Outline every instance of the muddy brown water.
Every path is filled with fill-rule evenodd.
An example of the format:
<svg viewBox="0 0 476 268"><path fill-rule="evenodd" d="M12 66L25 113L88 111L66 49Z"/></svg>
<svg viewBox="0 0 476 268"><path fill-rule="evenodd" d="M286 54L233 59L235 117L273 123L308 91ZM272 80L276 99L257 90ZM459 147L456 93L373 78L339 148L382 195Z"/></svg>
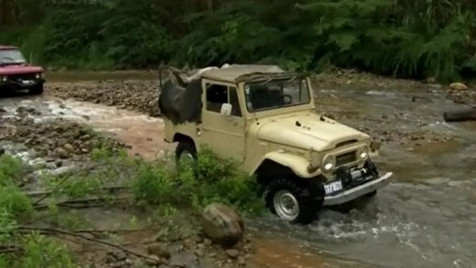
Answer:
<svg viewBox="0 0 476 268"><path fill-rule="evenodd" d="M300 226L283 223L271 215L248 222L248 229L256 235L257 252L252 262L259 267L476 267L476 124L471 122L455 124L444 123L441 116L443 110L453 106L444 97L444 91L426 92L410 88L380 90L350 87L346 89L324 89L316 91L319 109L338 115L340 121L358 128L365 127L414 132L437 133L446 137L452 137L452 141L423 141L419 143L395 141L384 143L376 161L382 170L395 172L395 181L379 192L375 200L365 206L356 205L353 210L325 209L320 212L314 223L308 226ZM44 114L36 120L44 120L55 117L62 117L88 124L97 129L113 135L118 139L132 145L131 153L136 153L151 158L173 148L163 142L163 123L160 119L101 105L54 99L46 95L42 97L32 97L24 96L0 99L0 106L11 112L18 106L32 106ZM154 74L133 72L114 74L51 74L55 81L110 79L154 79Z"/></svg>

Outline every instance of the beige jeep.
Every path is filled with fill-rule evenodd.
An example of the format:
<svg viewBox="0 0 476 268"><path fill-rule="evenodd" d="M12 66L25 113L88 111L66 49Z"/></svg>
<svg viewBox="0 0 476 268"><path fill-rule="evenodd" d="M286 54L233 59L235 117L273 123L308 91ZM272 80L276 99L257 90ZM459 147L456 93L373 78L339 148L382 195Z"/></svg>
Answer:
<svg viewBox="0 0 476 268"><path fill-rule="evenodd" d="M392 172L379 177L377 169L369 157L370 136L316 113L309 77L301 73L286 72L275 66L259 65L232 65L220 68L207 68L198 73L191 79L175 75L177 81L169 80L163 84L159 102L159 106L165 118L165 140L171 143L178 142L176 153L178 162L184 159L195 159L198 151L205 145L222 158L232 158L240 163L240 168L245 172L255 175L266 188L265 197L266 203L270 210L281 218L295 223L308 223L312 221L317 211L323 206L337 205L365 196L370 197L376 195L376 190L389 184Z"/></svg>

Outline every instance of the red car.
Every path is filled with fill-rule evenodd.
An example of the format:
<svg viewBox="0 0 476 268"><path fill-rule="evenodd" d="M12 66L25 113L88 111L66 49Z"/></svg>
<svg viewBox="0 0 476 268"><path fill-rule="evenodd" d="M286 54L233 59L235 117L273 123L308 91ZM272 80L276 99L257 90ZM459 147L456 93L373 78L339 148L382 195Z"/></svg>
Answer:
<svg viewBox="0 0 476 268"><path fill-rule="evenodd" d="M42 67L30 65L17 47L0 45L0 92L26 90L31 94L42 94L45 80L43 76L45 71Z"/></svg>

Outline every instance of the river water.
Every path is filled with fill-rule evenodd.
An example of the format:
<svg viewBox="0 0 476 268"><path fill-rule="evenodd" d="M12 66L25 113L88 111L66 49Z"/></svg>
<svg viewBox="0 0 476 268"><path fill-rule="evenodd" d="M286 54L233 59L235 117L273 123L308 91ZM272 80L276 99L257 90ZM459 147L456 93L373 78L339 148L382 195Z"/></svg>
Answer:
<svg viewBox="0 0 476 268"><path fill-rule="evenodd" d="M395 172L394 182L384 189L380 190L376 198L369 204L355 204L350 208L327 208L320 212L314 223L308 226L291 225L281 222L271 215L248 222L248 228L257 236L257 254L253 257L257 267L464 267L476 267L476 123L449 124L442 122L441 114L443 110L452 106L444 97L442 90L431 92L421 92L411 88L380 91L367 88L347 88L343 89L323 89L316 92L319 110L333 113L340 121L358 128L384 130L388 132L431 133L452 139L448 141L423 140L418 142L397 138L383 144L379 155L375 160L382 170ZM164 150L173 150L163 142L163 122L159 119L102 105L60 100L48 96L38 97L0 98L0 106L12 111L19 106L31 106L43 112L43 119L61 117L85 123L113 135L118 139L132 145L132 152L152 158ZM71 80L84 79L86 75L52 75L54 79L63 82ZM137 74L115 76L108 73L107 78L134 78ZM154 74L147 73L136 76L141 79L151 78ZM88 80L93 80L103 77L99 75Z"/></svg>
<svg viewBox="0 0 476 268"><path fill-rule="evenodd" d="M271 235L281 234L321 254L325 253L339 260L346 260L338 266L387 267L476 267L476 123L448 124L442 122L442 111L454 106L445 99L440 91L429 94L400 89L381 91L351 88L335 91L326 89L317 95L333 95L335 101L322 101L322 110L332 110L347 123L356 127L368 124L391 131L403 129L413 132L432 132L452 140L445 142L424 141L411 144L406 141L397 140L383 144L379 157L375 159L381 169L395 172L394 182L379 192L375 200L366 206L356 203L352 210L326 209L322 211L315 222L309 226L297 226L281 223L272 217L266 218L257 223L256 228ZM415 103L408 100L411 94L426 96L423 100ZM389 120L394 114L397 118Z"/></svg>

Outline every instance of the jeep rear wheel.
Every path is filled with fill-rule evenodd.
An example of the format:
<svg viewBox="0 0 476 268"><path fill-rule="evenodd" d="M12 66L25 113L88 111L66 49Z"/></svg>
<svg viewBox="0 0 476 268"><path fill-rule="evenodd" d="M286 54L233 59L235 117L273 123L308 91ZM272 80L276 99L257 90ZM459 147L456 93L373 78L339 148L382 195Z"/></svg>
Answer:
<svg viewBox="0 0 476 268"><path fill-rule="evenodd" d="M282 219L291 223L308 224L312 222L318 210L321 208L322 204L319 200L318 194L313 184L309 182L299 181L297 179L283 178L272 180L269 184L268 184L265 197L267 206L270 210L272 212L276 214Z"/></svg>
<svg viewBox="0 0 476 268"><path fill-rule="evenodd" d="M179 143L176 149L176 160L177 166L181 166L191 164L193 165L196 159L197 155L196 150L194 145L188 142L179 142Z"/></svg>

